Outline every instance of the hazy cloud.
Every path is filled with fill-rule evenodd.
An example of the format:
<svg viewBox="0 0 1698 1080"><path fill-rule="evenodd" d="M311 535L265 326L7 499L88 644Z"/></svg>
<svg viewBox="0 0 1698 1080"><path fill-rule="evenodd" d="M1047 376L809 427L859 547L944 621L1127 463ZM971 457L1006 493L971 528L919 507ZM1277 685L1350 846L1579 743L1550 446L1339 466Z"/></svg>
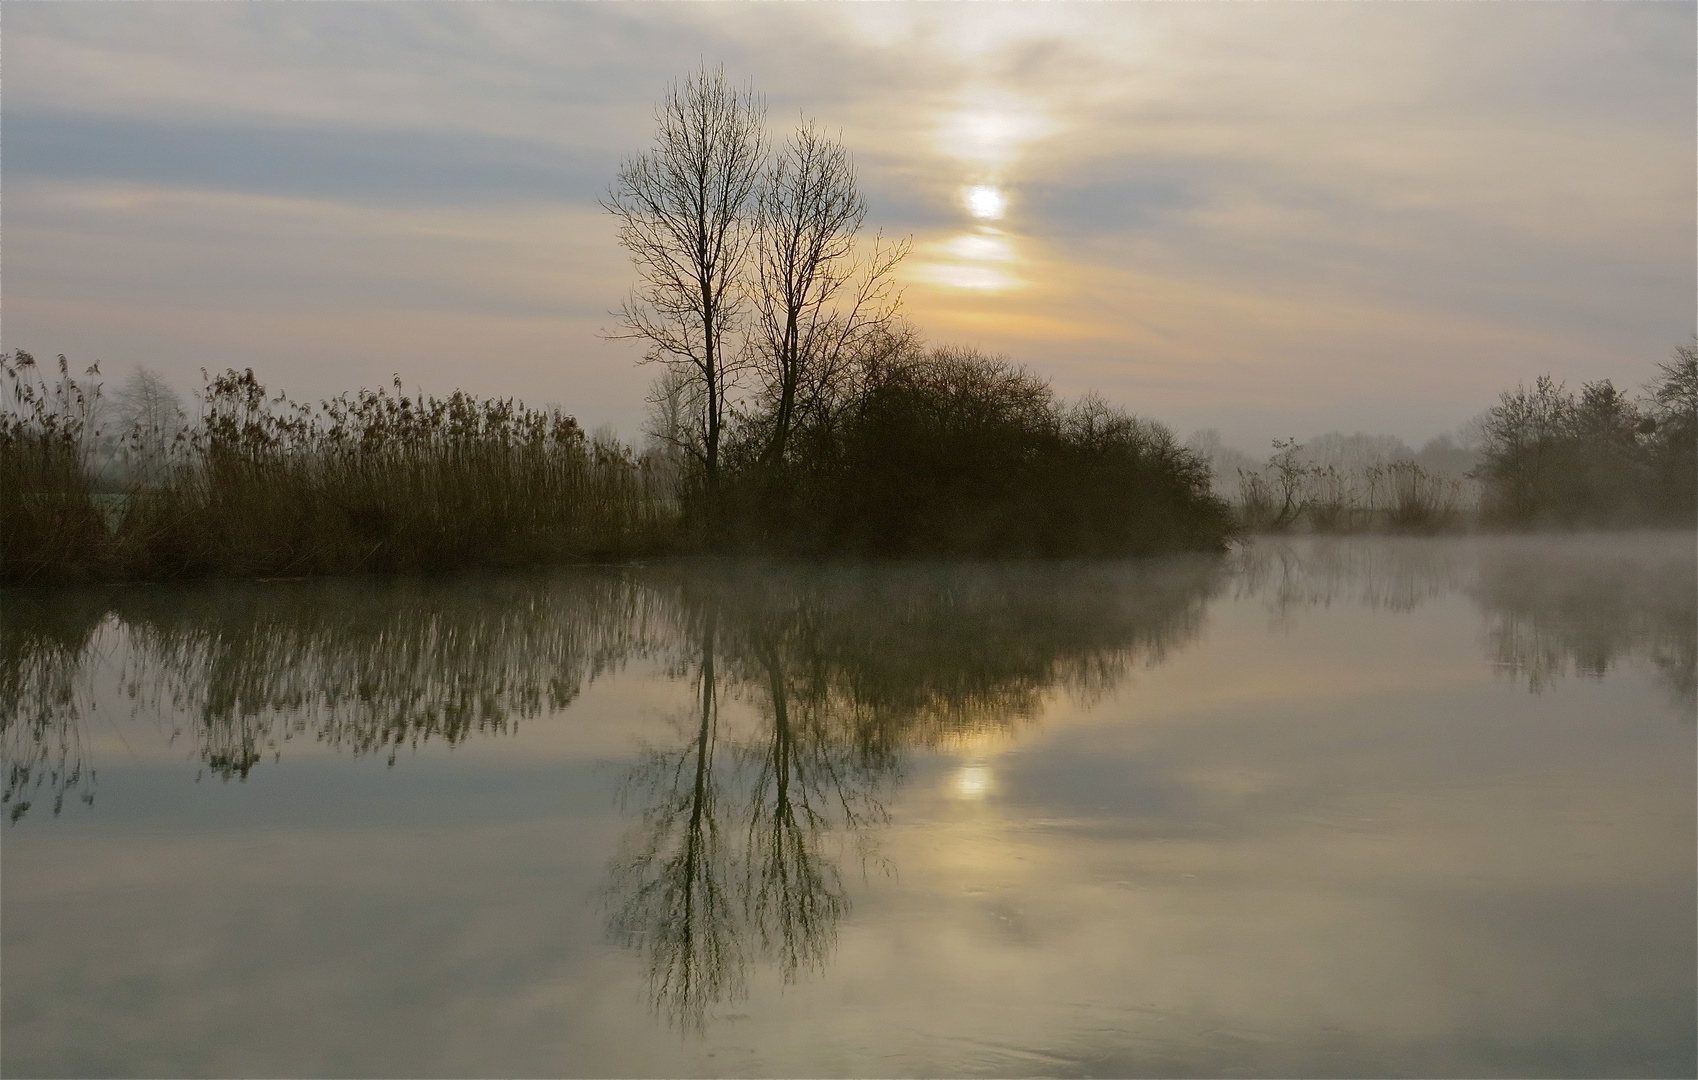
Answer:
<svg viewBox="0 0 1698 1080"><path fill-rule="evenodd" d="M597 337L630 274L594 204L623 156L645 149L662 87L705 60L765 92L775 133L803 114L841 131L859 161L875 224L918 243L906 272L910 314L933 337L1009 352L1072 391L1096 387L1179 427L1214 426L1247 447L1278 434L1379 426L1416 442L1473 414L1502 388L1542 372L1635 385L1694 327L1694 10L1688 5L1202 7L1151 5L944 7L710 5L14 6L4 40L7 345L159 368L185 386L201 364L252 363L274 382L313 395L399 370L424 384L563 401L586 419L635 430L645 380L631 349ZM963 201L972 186L994 186L1008 207L989 234Z"/></svg>

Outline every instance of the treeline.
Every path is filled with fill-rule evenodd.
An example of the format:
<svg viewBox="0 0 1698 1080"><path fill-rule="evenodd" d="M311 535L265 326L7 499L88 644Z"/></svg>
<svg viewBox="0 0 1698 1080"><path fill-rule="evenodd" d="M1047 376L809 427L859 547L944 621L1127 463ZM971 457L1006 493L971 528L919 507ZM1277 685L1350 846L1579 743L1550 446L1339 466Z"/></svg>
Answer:
<svg viewBox="0 0 1698 1080"><path fill-rule="evenodd" d="M1578 395L1546 377L1505 394L1483 417L1481 463L1477 472L1483 486L1481 513L1486 521L1517 526L1607 526L1627 524L1692 525L1698 500L1698 344L1678 347L1672 360L1661 364L1644 397L1633 401L1606 380L1585 384Z"/></svg>
<svg viewBox="0 0 1698 1080"><path fill-rule="evenodd" d="M761 398L729 417L722 468L712 476L673 442L659 440L643 454L611 438L588 438L571 416L509 400L365 390L311 405L268 394L251 369L208 378L192 423L155 379L140 378L114 410L97 382L73 377L63 356L55 376L22 351L1 360L8 400L0 418L0 579L10 583L419 572L711 552L892 556L1109 555L1222 546L1230 527L1226 506L1209 494L1207 466L1163 428L1092 399L1064 403L1038 378L1003 361L958 350L926 348L908 333L886 336L841 358L835 378L818 382L792 404L792 434L781 454L770 453L773 403Z"/></svg>
<svg viewBox="0 0 1698 1080"><path fill-rule="evenodd" d="M1216 495L1230 503L1235 523L1250 532L1432 532L1474 529L1692 527L1698 512L1698 344L1678 347L1635 400L1605 380L1585 384L1577 394L1546 376L1500 395L1500 401L1464 426L1460 443L1447 435L1433 439L1418 454L1393 437L1331 433L1308 441L1276 440L1265 463L1221 444L1217 431L1197 432L1186 444L1210 465Z"/></svg>

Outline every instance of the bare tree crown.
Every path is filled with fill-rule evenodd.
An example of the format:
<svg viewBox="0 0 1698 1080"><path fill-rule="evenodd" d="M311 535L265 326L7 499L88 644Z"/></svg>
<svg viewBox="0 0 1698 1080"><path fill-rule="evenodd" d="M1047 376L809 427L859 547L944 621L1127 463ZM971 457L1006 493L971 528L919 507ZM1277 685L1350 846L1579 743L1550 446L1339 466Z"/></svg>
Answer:
<svg viewBox="0 0 1698 1080"><path fill-rule="evenodd" d="M758 200L754 293L757 330L750 350L762 376L771 424L764 455L771 464L782 458L789 435L798 422L817 409L830 388L841 381L841 366L858 342L889 327L901 302L890 275L907 250L906 244L885 245L880 237L866 262L856 261L856 239L867 212L847 149L808 121L779 149L765 175Z"/></svg>
<svg viewBox="0 0 1698 1080"><path fill-rule="evenodd" d="M640 278L618 313L624 330L615 336L643 340L649 347L644 359L679 366L701 385L700 438L692 449L712 478L717 473L720 436L728 416L728 395L739 352L726 346L741 306L743 272L755 237L752 212L766 154L764 101L750 89L734 89L721 71L702 70L669 88L656 111L657 137L652 150L626 161L601 204L619 220L619 241L630 253Z"/></svg>
<svg viewBox="0 0 1698 1080"><path fill-rule="evenodd" d="M631 254L639 280L618 313L623 330L611 336L640 340L648 347L643 360L667 365L667 375L657 383L655 404L666 417L657 438L686 450L704 470L709 489L716 487L723 435L734 417L731 394L743 370L758 371L762 409L751 428L759 428L760 457L770 465L782 462L790 433L826 409L846 378L846 367L866 343L891 333L900 303L892 274L908 247L876 239L864 259L857 251L857 237L867 213L849 153L840 142L809 121L770 156L764 134L765 106L752 89L733 89L720 71L702 70L670 87L656 111L657 133L653 149L626 161L601 204L618 220L620 242Z"/></svg>

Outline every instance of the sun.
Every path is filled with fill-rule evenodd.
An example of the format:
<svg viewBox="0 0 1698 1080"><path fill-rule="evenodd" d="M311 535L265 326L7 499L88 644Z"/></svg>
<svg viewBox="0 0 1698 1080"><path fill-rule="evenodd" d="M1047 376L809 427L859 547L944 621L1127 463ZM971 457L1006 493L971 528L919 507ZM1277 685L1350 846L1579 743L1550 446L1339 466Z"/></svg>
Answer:
<svg viewBox="0 0 1698 1080"><path fill-rule="evenodd" d="M976 218L987 220L994 220L1002 218L1006 204L1006 198L998 188L986 185L979 185L967 189L965 193L965 202L970 213Z"/></svg>

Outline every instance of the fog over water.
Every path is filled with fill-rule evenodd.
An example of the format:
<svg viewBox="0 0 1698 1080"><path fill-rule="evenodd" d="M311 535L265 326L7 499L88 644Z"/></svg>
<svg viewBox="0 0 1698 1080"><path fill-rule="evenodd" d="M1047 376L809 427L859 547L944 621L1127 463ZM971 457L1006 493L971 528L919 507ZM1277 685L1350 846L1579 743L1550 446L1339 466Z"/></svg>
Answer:
<svg viewBox="0 0 1698 1080"><path fill-rule="evenodd" d="M712 561L447 577L238 582L3 594L0 695L6 775L0 1066L15 1075L1692 1075L1695 1062L1695 667L1698 663L1694 535L1686 532L1542 537L1260 540L1227 556L1118 561L805 565Z"/></svg>

